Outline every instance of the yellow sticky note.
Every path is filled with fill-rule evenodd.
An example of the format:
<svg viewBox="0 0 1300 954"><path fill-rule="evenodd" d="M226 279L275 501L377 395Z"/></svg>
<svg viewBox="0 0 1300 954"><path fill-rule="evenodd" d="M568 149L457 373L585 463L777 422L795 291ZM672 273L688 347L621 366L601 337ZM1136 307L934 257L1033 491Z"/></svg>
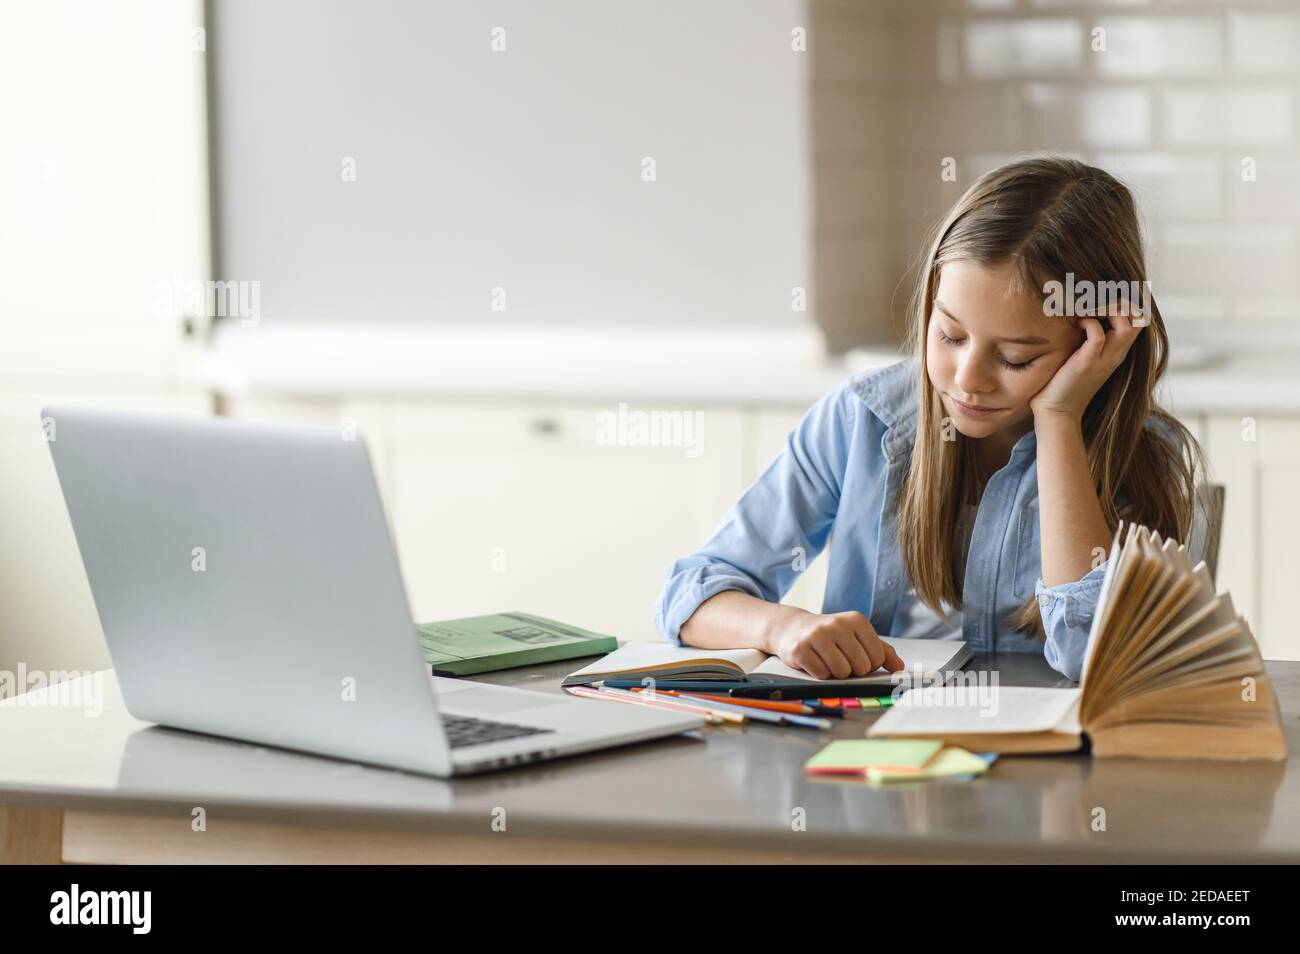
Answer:
<svg viewBox="0 0 1300 954"><path fill-rule="evenodd" d="M880 784L899 781L912 781L950 776L971 774L978 775L987 771L988 763L983 759L960 747L946 747L931 762L919 770L902 772L882 768L872 767L867 770L867 780L873 784Z"/></svg>
<svg viewBox="0 0 1300 954"><path fill-rule="evenodd" d="M874 739L854 740L850 739L831 742L805 763L805 772L815 775L852 775L863 776L869 769L876 768L910 774L914 774L930 762L943 747L943 743L937 740L899 739Z"/></svg>

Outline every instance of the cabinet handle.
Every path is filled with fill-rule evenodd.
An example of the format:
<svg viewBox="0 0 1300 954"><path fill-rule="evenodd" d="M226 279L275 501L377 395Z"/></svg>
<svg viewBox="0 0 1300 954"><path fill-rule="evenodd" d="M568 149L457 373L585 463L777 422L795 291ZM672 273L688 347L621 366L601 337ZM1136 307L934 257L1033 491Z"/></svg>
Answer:
<svg viewBox="0 0 1300 954"><path fill-rule="evenodd" d="M535 434L546 436L551 436L560 432L560 425L559 421L551 417L540 417L530 420L531 428Z"/></svg>

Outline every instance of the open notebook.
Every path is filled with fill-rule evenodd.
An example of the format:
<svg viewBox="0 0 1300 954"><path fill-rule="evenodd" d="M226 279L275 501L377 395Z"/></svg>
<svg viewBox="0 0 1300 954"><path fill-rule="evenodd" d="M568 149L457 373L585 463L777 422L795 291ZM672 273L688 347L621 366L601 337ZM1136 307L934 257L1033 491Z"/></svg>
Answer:
<svg viewBox="0 0 1300 954"><path fill-rule="evenodd" d="M971 656L964 641L892 638L885 637L908 667L902 673L890 673L883 670L859 678L817 680L808 673L786 665L778 658L754 649L710 650L651 642L632 642L564 678L564 686L587 684L603 680L652 678L663 684L689 681L734 683L733 694L756 695L768 698L793 698L851 693L850 688L889 689L922 673L925 682L932 681L937 673L959 669Z"/></svg>
<svg viewBox="0 0 1300 954"><path fill-rule="evenodd" d="M934 691L913 689L867 731L871 737L933 737L964 748L1011 753L1079 750L1086 735L1096 756L1284 760L1286 751L1278 703L1248 623L1236 613L1229 594L1216 594L1204 561L1193 567L1184 546L1132 523L1116 533L1086 648L1079 689L988 687L950 695L954 705Z"/></svg>

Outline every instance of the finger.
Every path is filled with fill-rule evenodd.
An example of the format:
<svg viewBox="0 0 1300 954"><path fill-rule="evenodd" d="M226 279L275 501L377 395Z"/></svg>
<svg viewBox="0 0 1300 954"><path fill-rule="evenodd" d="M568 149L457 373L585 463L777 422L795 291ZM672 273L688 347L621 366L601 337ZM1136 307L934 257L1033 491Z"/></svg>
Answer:
<svg viewBox="0 0 1300 954"><path fill-rule="evenodd" d="M829 637L814 643L813 648L818 654L833 678L841 679L848 678L852 673L852 667L834 639Z"/></svg>
<svg viewBox="0 0 1300 954"><path fill-rule="evenodd" d="M1126 303L1117 303L1116 312L1114 319L1114 330L1107 337L1107 341L1102 353L1102 361L1116 368L1121 364L1141 329L1141 325L1136 325L1125 307Z"/></svg>
<svg viewBox="0 0 1300 954"><path fill-rule="evenodd" d="M883 658L883 652L876 649L872 644L877 641L877 635L869 619L860 612L855 611L837 615L845 622L845 632L854 652L861 654L856 661L851 656L850 659L857 665L866 666L865 672L870 672L878 668ZM855 673L859 671L855 667Z"/></svg>
<svg viewBox="0 0 1300 954"><path fill-rule="evenodd" d="M1110 314L1115 317L1121 317L1125 319L1136 327L1140 327L1143 313L1138 303L1126 298L1122 298L1110 304Z"/></svg>
<svg viewBox="0 0 1300 954"><path fill-rule="evenodd" d="M1129 319L1122 311L1122 306L1118 304L1111 306L1111 330L1106 333L1102 353L1102 358L1117 363L1117 355L1120 359L1126 351L1133 334L1133 330Z"/></svg>
<svg viewBox="0 0 1300 954"><path fill-rule="evenodd" d="M884 660L885 654L878 637L870 627L854 632L855 639L867 661L867 673L873 672L880 667Z"/></svg>
<svg viewBox="0 0 1300 954"><path fill-rule="evenodd" d="M1080 348L1090 347L1097 351L1105 344L1105 332L1099 320L1094 317L1079 318L1079 326L1085 333L1085 341L1081 343Z"/></svg>
<svg viewBox="0 0 1300 954"><path fill-rule="evenodd" d="M846 628L837 640L837 644L851 666L851 674L856 676L867 674L877 668L878 664L873 658L861 637L854 629Z"/></svg>
<svg viewBox="0 0 1300 954"><path fill-rule="evenodd" d="M821 658L811 646L804 646L794 652L788 662L793 666L806 672L816 679L825 679L830 678L830 672Z"/></svg>
<svg viewBox="0 0 1300 954"><path fill-rule="evenodd" d="M1112 327L1116 333L1124 337L1134 337L1146 323L1141 310L1135 305L1129 302L1120 302L1112 306L1113 312Z"/></svg>
<svg viewBox="0 0 1300 954"><path fill-rule="evenodd" d="M880 643L885 651L885 657L883 665L886 670L892 672L896 672L901 671L905 668L905 664L893 646L885 640L879 639Z"/></svg>

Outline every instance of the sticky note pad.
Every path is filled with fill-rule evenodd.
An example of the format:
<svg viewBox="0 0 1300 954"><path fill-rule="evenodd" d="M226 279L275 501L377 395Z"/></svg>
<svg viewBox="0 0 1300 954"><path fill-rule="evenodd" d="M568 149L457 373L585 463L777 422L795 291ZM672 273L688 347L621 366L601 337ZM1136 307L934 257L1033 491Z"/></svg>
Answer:
<svg viewBox="0 0 1300 954"><path fill-rule="evenodd" d="M867 780L874 785L900 781L913 781L936 778L958 776L976 776L985 773L993 758L977 755L958 747L946 747L926 765L919 770L903 771L872 767L867 770Z"/></svg>
<svg viewBox="0 0 1300 954"><path fill-rule="evenodd" d="M874 768L906 773L914 773L925 767L944 746L940 740L906 739L850 739L832 741L804 764L805 772L815 775L851 775L864 776L870 768Z"/></svg>

